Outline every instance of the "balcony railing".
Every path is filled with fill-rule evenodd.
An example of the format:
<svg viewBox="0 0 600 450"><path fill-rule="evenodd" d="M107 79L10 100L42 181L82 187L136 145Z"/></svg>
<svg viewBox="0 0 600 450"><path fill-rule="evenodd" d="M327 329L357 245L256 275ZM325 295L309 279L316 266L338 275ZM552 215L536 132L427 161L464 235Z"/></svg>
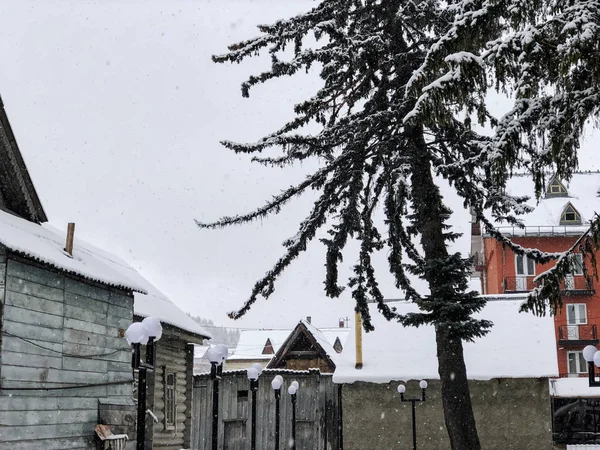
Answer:
<svg viewBox="0 0 600 450"><path fill-rule="evenodd" d="M587 345L595 345L599 342L597 332L597 328L595 324L580 324L578 325L560 325L558 329L559 335L559 345L563 346L567 346L571 345L581 347Z"/></svg>
<svg viewBox="0 0 600 450"><path fill-rule="evenodd" d="M567 278L561 284L561 292L565 295L590 295L594 293L594 288L592 280L580 275ZM518 276L514 277L506 277L504 280L504 293L516 293L529 292L538 286L538 282L534 282L534 276Z"/></svg>

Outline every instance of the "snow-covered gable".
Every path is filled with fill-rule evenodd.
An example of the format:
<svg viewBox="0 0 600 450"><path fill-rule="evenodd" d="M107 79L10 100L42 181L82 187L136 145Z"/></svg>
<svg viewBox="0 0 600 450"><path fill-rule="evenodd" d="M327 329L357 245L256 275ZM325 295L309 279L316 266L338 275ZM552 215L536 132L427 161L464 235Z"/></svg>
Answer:
<svg viewBox="0 0 600 450"><path fill-rule="evenodd" d="M347 328L320 328L319 330L331 345L331 346L335 346L336 339L339 339L341 345L343 346L351 329Z"/></svg>
<svg viewBox="0 0 600 450"><path fill-rule="evenodd" d="M553 317L537 317L529 313L518 313L525 296L510 299L489 301L483 310L474 317L493 320L494 326L488 335L471 343L464 343L464 354L469 379L480 380L499 378L552 377L558 375L555 334ZM334 383L352 383L358 381L382 383L415 379L439 379L435 335L433 326L405 327L395 322L388 322L379 314L375 305L370 305L375 331L363 334L363 368L358 371L355 367L354 331L350 333L334 374ZM416 305L406 302L392 302L389 306L396 306L400 314L418 310Z"/></svg>
<svg viewBox="0 0 600 450"><path fill-rule="evenodd" d="M600 186L600 172L580 172L574 174L571 181L561 183L567 190L567 196L550 196L540 198L539 203L535 199L532 177L528 175L516 175L508 181L506 190L508 194L516 196L529 196L528 205L534 207L533 211L518 217L527 228L527 233L554 233L561 232L567 234L579 234L587 229L586 223L590 220L595 212L599 210L600 199L598 193ZM581 224L566 225L561 222L561 216L570 203L581 216ZM523 235L526 231L510 227L501 230L507 234ZM496 224L501 227L507 225L500 223Z"/></svg>
<svg viewBox="0 0 600 450"><path fill-rule="evenodd" d="M310 323L305 320L302 320L301 323L305 326L307 330L314 338L318 344L323 350L333 363L337 365L337 360L340 355L335 350L333 346L335 342L335 338L332 332L330 337L334 337L333 342L328 339L324 333Z"/></svg>
<svg viewBox="0 0 600 450"><path fill-rule="evenodd" d="M210 338L211 334L180 309L164 294L154 286L135 269L121 258L82 240L78 238L75 232L74 257L78 254L90 255L104 267L108 268L112 273L116 273L131 285L136 287L134 295L134 314L141 317L156 317L163 322L194 334ZM65 242L65 236L63 232L48 224L44 224L42 228L56 236L59 242Z"/></svg>
<svg viewBox="0 0 600 450"><path fill-rule="evenodd" d="M95 252L91 251L87 248L79 245L80 241L76 239L72 258L64 251L65 243L65 236L59 233L52 227L31 222L0 210L0 243L12 251L19 254L62 271L80 276L86 279L107 285L139 292L146 292L144 286L133 280L119 268L107 262Z"/></svg>
<svg viewBox="0 0 600 450"><path fill-rule="evenodd" d="M236 347L229 359L232 360L263 360L267 361L271 359L285 341L291 332L291 330L284 330L265 329L261 330L242 330ZM273 347L274 354L262 354L268 339Z"/></svg>

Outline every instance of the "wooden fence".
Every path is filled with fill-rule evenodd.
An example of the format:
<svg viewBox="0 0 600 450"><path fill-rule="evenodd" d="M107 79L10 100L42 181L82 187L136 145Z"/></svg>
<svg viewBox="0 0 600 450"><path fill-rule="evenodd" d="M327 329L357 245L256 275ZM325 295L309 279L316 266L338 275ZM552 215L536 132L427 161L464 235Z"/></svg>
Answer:
<svg viewBox="0 0 600 450"><path fill-rule="evenodd" d="M333 384L331 374L321 374L319 370L300 371L280 370L264 370L259 379L259 388L257 392L256 448L263 450L274 450L275 432L275 398L271 383L275 375L280 374L284 379L280 403L280 450L291 449L290 444L292 421L292 408L290 395L286 392L292 381L297 380L299 385L296 408L296 450L341 450L341 432L339 410L339 395L338 386ZM225 450L249 450L251 431L251 394L245 370L224 371L219 387L219 419L218 448ZM192 450L211 450L212 404L212 381L207 373L194 377L192 413Z"/></svg>

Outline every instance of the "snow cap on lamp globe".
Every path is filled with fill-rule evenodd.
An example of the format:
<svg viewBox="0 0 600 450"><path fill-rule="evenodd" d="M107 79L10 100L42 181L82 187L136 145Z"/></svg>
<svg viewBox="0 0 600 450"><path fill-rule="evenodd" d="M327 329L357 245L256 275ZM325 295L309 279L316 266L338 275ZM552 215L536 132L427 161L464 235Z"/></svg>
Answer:
<svg viewBox="0 0 600 450"><path fill-rule="evenodd" d="M148 341L148 332L146 327L143 323L139 322L135 322L130 325L127 329L125 333L125 337L129 345L139 343L143 345L146 345Z"/></svg>
<svg viewBox="0 0 600 450"><path fill-rule="evenodd" d="M157 341L161 338L162 334L162 326L159 319L152 317L147 317L142 320L142 324L146 327L149 337L154 337L154 340Z"/></svg>
<svg viewBox="0 0 600 450"><path fill-rule="evenodd" d="M261 364L259 363L255 363L250 367L254 368L257 372L259 376L262 372L263 368Z"/></svg>

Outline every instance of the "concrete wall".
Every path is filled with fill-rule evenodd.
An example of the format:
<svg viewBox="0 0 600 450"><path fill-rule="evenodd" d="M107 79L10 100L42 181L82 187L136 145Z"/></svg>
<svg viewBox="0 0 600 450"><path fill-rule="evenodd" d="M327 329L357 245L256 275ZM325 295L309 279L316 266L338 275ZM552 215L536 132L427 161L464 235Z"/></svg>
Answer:
<svg viewBox="0 0 600 450"><path fill-rule="evenodd" d="M495 379L487 382L475 381L470 382L471 394L482 448L486 450L525 450L552 449L551 406L547 379ZM412 450L412 433L411 404L401 402L396 389L399 383L381 384L359 382L353 384L343 385L342 394L344 450L379 450L383 449ZM443 415L439 381L430 381L427 391L427 401L417 405L417 442L419 450L449 450L450 446ZM420 390L416 381L407 383L407 398L420 397Z"/></svg>

